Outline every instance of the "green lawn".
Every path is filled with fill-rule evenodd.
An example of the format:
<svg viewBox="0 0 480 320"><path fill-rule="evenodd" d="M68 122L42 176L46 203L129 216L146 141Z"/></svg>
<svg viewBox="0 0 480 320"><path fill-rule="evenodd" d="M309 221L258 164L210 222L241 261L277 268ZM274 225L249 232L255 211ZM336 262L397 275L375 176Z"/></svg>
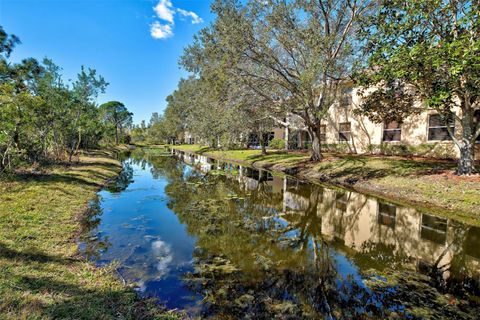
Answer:
<svg viewBox="0 0 480 320"><path fill-rule="evenodd" d="M260 150L247 149L231 150L218 150L199 145L175 145L170 147L178 150L213 156L214 157L222 158L239 161L242 161L250 163L271 163L273 164L285 162L295 162L308 160L309 156L304 153L299 153L279 151L269 151L267 155L262 155Z"/></svg>
<svg viewBox="0 0 480 320"><path fill-rule="evenodd" d="M324 172L333 178L348 178L352 177L361 178L365 180L390 176L406 176L431 174L454 169L455 164L448 161L435 161L424 159L409 159L397 157L388 157L353 155L337 155L333 156L327 155L325 161L315 165L314 169L319 172Z"/></svg>
<svg viewBox="0 0 480 320"><path fill-rule="evenodd" d="M171 146L176 149L200 153L228 160L240 161L244 163L279 171L296 172L300 176L335 184L346 185L354 189L404 203L415 205L426 209L431 208L434 213L449 216L455 216L471 223L480 224L480 177L458 177L452 174L457 164L452 161L447 161L418 158L409 158L381 156L325 154L325 159L318 163L309 162L309 153L297 152L269 151L267 155L261 155L260 150L231 150L227 151L215 150L196 145Z"/></svg>
<svg viewBox="0 0 480 320"><path fill-rule="evenodd" d="M164 314L153 306L152 302L140 300L132 289L124 286L116 276L114 267L97 268L83 258L78 252L76 239L81 227L82 218L87 212L87 203L95 197L97 191L107 180L115 177L121 169L120 163L112 159L107 152L96 151L80 157L80 163L70 167L60 166L46 168L34 173L28 172L0 178L0 319L133 319L138 317L153 318L174 318L174 315Z"/></svg>

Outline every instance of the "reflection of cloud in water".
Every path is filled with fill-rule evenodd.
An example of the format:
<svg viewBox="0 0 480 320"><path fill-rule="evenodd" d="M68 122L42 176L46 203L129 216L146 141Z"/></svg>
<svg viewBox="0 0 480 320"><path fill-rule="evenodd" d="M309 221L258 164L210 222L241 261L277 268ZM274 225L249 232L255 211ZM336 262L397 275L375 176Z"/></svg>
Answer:
<svg viewBox="0 0 480 320"><path fill-rule="evenodd" d="M158 257L159 262L157 264L157 269L159 272L159 276L160 278L166 275L169 271L169 266L173 260L173 256L171 252L171 248L168 244L161 240L155 240L157 241L153 241L151 245L153 254Z"/></svg>
<svg viewBox="0 0 480 320"><path fill-rule="evenodd" d="M136 283L136 287L135 290L139 292L144 293L146 291L146 287L147 288L144 280L141 280Z"/></svg>

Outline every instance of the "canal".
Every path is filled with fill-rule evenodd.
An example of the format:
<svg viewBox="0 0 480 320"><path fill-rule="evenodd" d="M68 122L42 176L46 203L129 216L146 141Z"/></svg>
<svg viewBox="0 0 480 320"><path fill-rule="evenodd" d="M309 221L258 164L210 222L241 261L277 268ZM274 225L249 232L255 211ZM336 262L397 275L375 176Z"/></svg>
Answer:
<svg viewBox="0 0 480 320"><path fill-rule="evenodd" d="M418 211L414 208L400 206L348 190L327 187L268 172L191 154L137 149L125 159L123 172L117 180L99 192L97 200L92 202L89 217L83 222L84 230L80 244L81 251L99 266L114 263L120 278L134 287L143 297L154 297L167 307L182 309L192 316L228 319L232 318L281 319L419 318L476 319L480 310L480 228L437 216L433 213Z"/></svg>

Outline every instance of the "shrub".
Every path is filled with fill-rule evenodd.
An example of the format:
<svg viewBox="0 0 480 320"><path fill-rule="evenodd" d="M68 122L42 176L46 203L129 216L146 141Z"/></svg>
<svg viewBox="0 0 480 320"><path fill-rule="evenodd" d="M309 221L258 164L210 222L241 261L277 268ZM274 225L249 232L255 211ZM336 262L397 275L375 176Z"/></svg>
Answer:
<svg viewBox="0 0 480 320"><path fill-rule="evenodd" d="M329 152L340 153L350 153L352 152L347 142L341 142L339 143L327 144L322 144L322 145L323 150L325 150Z"/></svg>
<svg viewBox="0 0 480 320"><path fill-rule="evenodd" d="M284 149L285 147L285 141L283 139L275 138L270 141L268 146L273 149Z"/></svg>
<svg viewBox="0 0 480 320"><path fill-rule="evenodd" d="M373 144L369 145L367 149L369 153L374 154L388 155L407 156L420 156L424 157L445 158L456 158L455 149L452 144L436 143L424 143L417 145L409 145L401 143L383 143L381 144Z"/></svg>

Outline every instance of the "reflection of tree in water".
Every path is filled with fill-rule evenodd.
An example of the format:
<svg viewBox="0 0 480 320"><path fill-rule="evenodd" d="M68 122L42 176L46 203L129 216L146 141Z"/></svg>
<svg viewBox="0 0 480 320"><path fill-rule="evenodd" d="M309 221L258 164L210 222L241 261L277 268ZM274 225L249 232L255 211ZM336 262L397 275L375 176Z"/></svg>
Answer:
<svg viewBox="0 0 480 320"><path fill-rule="evenodd" d="M300 213L287 214L283 217L290 223L283 232L286 233L296 230L300 231L299 232L298 236L295 240L303 250L307 249L310 242L314 245L314 254L319 246L318 242L322 242L322 234L321 230L322 222L322 217L318 213L318 206L322 203L323 189L319 186L312 186L310 192L304 196L308 199L308 204L304 212Z"/></svg>
<svg viewBox="0 0 480 320"><path fill-rule="evenodd" d="M100 197L96 197L95 200L91 201L86 212L82 216L80 223L81 226L79 239L81 252L90 260L98 260L101 252L107 250L110 245L107 237L102 237L98 230L101 220L102 210L100 206Z"/></svg>
<svg viewBox="0 0 480 320"><path fill-rule="evenodd" d="M383 316L387 308L380 298L388 294L376 295L366 288L352 276L339 274L337 259L333 250L322 238L317 206L322 193L320 188L309 195L309 205L305 212L291 217L287 225L277 222L272 214L271 202L258 199L254 192L250 195L235 182L220 176L203 177L193 175L184 180L173 181L166 189L171 199L169 206L175 211L182 223L187 225L188 232L198 238L195 254L195 271L186 278L194 290L205 294L204 311L206 315L230 317L241 315L245 317L270 318L277 316L296 318L319 318L325 316L333 318L369 316L368 314ZM299 236L290 237L291 232Z"/></svg>
<svg viewBox="0 0 480 320"><path fill-rule="evenodd" d="M366 201L351 201L351 193L334 192L334 198L327 193L324 200L322 187L296 184L287 190L305 201L301 206L291 209L284 207L284 190L278 193L279 183L273 185L272 178L265 174L252 172L244 179L236 179L214 171L205 175L168 156L140 152L133 152L129 163L149 169L154 178L165 178L168 182L166 193L170 197L169 208L173 209L190 234L197 238L194 260L195 271L186 277L190 287L204 296L203 314L221 318L376 318L405 317L415 308L417 318L432 316L468 319L469 315L452 306L431 285L431 277L423 277L415 272L399 272L401 264L411 264L402 248L394 250L388 241L394 235L396 244L408 243L409 234L396 234L395 230L376 234L383 243L365 242L363 247L352 249L337 241L327 240L322 234L322 226L334 226L334 235L343 240L346 235L354 237ZM130 279L150 279L162 276L168 266L170 249L162 243L160 238L146 238L139 230L139 241L129 250L122 249L118 256L126 268L119 270ZM473 237L468 233L457 231L458 243L449 247L457 253L448 266L436 263L438 287L444 286L446 291L457 290L476 292L466 280L453 282L454 277L442 278L445 272L465 268L471 248L464 248L463 242ZM88 249L96 253L107 245L93 241ZM100 220L91 219L89 229L95 229ZM141 253L156 248L157 253L146 257ZM345 270L345 264L350 264L343 254L356 264ZM362 270L363 282L356 268ZM396 223L402 222L399 216ZM233 170L229 175L237 174ZM429 265L428 272L433 272Z"/></svg>
<svg viewBox="0 0 480 320"><path fill-rule="evenodd" d="M460 223L454 223L449 227L453 229L453 239L445 246L445 250L439 255L433 264L422 264L420 267L422 272L430 276L432 284L444 292L453 293L457 296L466 297L474 295L480 296L480 282L472 272L474 268L468 267L468 263L474 263L480 256L478 246L473 251L469 248L476 245L480 245L480 228L474 227L468 227ZM446 263L442 261L444 256L450 254L454 254ZM477 253L477 258L471 255Z"/></svg>
<svg viewBox="0 0 480 320"><path fill-rule="evenodd" d="M106 190L112 193L118 193L123 191L134 181L133 178L133 168L130 162L129 161L125 161L124 163L123 161L123 167L121 172L118 176L113 182L109 183L105 186L105 190Z"/></svg>
<svg viewBox="0 0 480 320"><path fill-rule="evenodd" d="M371 241L365 242L360 250L349 257L358 266L363 269L374 268L375 273L371 279L375 279L379 274L386 279L386 283L376 281L368 284L378 291L389 289L384 285L387 284L397 289L393 297L405 306L414 309L417 316L428 318L475 319L479 303L469 299L480 294L479 283L471 268L467 267L468 257L462 248L469 242L465 240L465 235L470 229L464 225L456 224L453 241L446 245L444 251L437 256L435 261L431 263L411 257L405 252L401 250L395 250L395 244L388 245L381 242L377 243ZM444 257L453 252L453 258L446 263L442 262ZM415 266L420 273L409 270L408 265ZM454 294L455 298L451 295L451 300L447 300L445 293Z"/></svg>

